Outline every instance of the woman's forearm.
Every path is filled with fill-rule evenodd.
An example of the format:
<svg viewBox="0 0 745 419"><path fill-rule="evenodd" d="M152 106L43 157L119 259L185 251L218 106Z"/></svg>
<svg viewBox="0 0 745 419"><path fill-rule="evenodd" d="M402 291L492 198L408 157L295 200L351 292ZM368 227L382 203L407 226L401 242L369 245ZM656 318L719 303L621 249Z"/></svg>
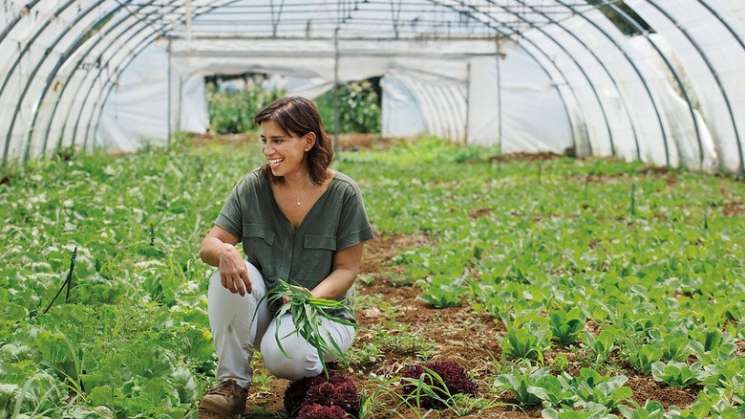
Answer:
<svg viewBox="0 0 745 419"><path fill-rule="evenodd" d="M311 292L312 295L317 298L336 299L342 296L350 289L353 284L357 274L357 272L353 270L344 268L337 268L327 277L316 286Z"/></svg>
<svg viewBox="0 0 745 419"><path fill-rule="evenodd" d="M199 254L201 259L206 263L218 268L221 254L229 248L234 248L234 246L228 243L226 243L215 237L207 237L203 240L201 249Z"/></svg>

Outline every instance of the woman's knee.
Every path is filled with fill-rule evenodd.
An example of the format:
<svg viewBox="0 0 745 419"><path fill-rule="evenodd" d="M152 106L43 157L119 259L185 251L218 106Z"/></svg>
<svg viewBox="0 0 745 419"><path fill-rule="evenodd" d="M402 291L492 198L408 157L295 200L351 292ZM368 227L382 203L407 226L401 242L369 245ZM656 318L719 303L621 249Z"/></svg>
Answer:
<svg viewBox="0 0 745 419"><path fill-rule="evenodd" d="M298 336L292 335L282 339L282 348L279 348L274 331L265 334L261 342L261 352L265 367L274 376L291 380L296 380L305 377L318 375L322 369L316 349L309 345L305 340ZM280 333L280 338L286 334Z"/></svg>

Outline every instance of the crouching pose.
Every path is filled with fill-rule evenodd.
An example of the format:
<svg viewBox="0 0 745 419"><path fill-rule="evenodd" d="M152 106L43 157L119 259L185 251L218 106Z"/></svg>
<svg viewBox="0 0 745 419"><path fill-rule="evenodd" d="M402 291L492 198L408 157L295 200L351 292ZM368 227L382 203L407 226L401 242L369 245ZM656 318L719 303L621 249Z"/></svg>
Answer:
<svg viewBox="0 0 745 419"><path fill-rule="evenodd" d="M359 189L351 178L329 168L333 155L330 140L324 131L317 108L310 100L289 96L275 102L256 114L255 121L261 128L262 151L267 163L245 176L233 189L212 228L203 240L199 255L205 262L219 269L211 275L208 293L208 313L218 360L217 377L219 384L205 394L199 405L200 418L229 416L244 411L247 390L252 378L251 363L254 349L259 348L268 372L278 377L295 380L321 373L322 365L315 348L294 332L295 326L289 314L276 321L277 305L269 304L264 296L282 279L307 288L314 297L349 300L363 253L363 242L373 237ZM321 336L332 335L343 352L351 346L354 336L354 327L323 319ZM244 260L234 245L240 241L248 260ZM275 336L277 327L285 353L278 347ZM354 313L344 312L337 315L354 321ZM327 361L333 361L333 355L329 353Z"/></svg>

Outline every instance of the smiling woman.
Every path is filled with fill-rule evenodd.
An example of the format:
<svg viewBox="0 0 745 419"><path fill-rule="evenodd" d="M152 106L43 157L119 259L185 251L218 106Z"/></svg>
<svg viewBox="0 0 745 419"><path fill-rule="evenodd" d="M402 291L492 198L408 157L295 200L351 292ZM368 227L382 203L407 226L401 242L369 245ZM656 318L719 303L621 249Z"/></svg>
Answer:
<svg viewBox="0 0 745 419"><path fill-rule="evenodd" d="M209 318L218 357L218 386L208 391L200 403L200 417L226 416L243 411L248 386L252 377L251 361L254 348L259 347L267 369L274 375L292 380L317 375L321 372L323 363L314 347L295 332L296 328L290 313L275 319L279 307L262 298L282 280L307 288L313 297L343 300L348 303L352 293L352 286L359 270L364 241L373 237L359 188L351 178L329 168L333 155L330 141L324 130L317 108L310 100L298 97L287 97L274 102L256 115L255 121L261 128L262 150L267 163L248 174L234 188L210 231L203 240L200 255L205 262L218 268L210 279L208 295ZM331 336L343 352L351 346L355 329L351 325L323 319L320 329L322 336ZM354 315L347 309L334 314L354 323ZM244 261L235 246L240 241L248 260ZM275 336L281 336L281 348ZM333 353L324 360L333 360Z"/></svg>

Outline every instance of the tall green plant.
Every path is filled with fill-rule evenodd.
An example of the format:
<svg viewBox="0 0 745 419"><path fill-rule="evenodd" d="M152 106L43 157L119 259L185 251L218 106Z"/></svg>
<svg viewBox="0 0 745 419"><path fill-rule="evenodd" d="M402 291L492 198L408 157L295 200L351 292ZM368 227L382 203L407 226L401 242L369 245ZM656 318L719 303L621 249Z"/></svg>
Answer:
<svg viewBox="0 0 745 419"><path fill-rule="evenodd" d="M270 90L265 89L256 82L247 86L245 90L237 91L218 91L213 87L208 88L208 110L210 121L210 131L219 134L234 134L247 132L257 128L253 120L257 112L278 98L284 96L284 91L276 89Z"/></svg>
<svg viewBox="0 0 745 419"><path fill-rule="evenodd" d="M364 80L339 86L337 91L338 97L340 132L345 133L375 133L380 132L381 110L379 104L379 98L370 81ZM333 132L335 124L334 109L335 104L334 91L330 90L316 99L319 110L328 132Z"/></svg>

